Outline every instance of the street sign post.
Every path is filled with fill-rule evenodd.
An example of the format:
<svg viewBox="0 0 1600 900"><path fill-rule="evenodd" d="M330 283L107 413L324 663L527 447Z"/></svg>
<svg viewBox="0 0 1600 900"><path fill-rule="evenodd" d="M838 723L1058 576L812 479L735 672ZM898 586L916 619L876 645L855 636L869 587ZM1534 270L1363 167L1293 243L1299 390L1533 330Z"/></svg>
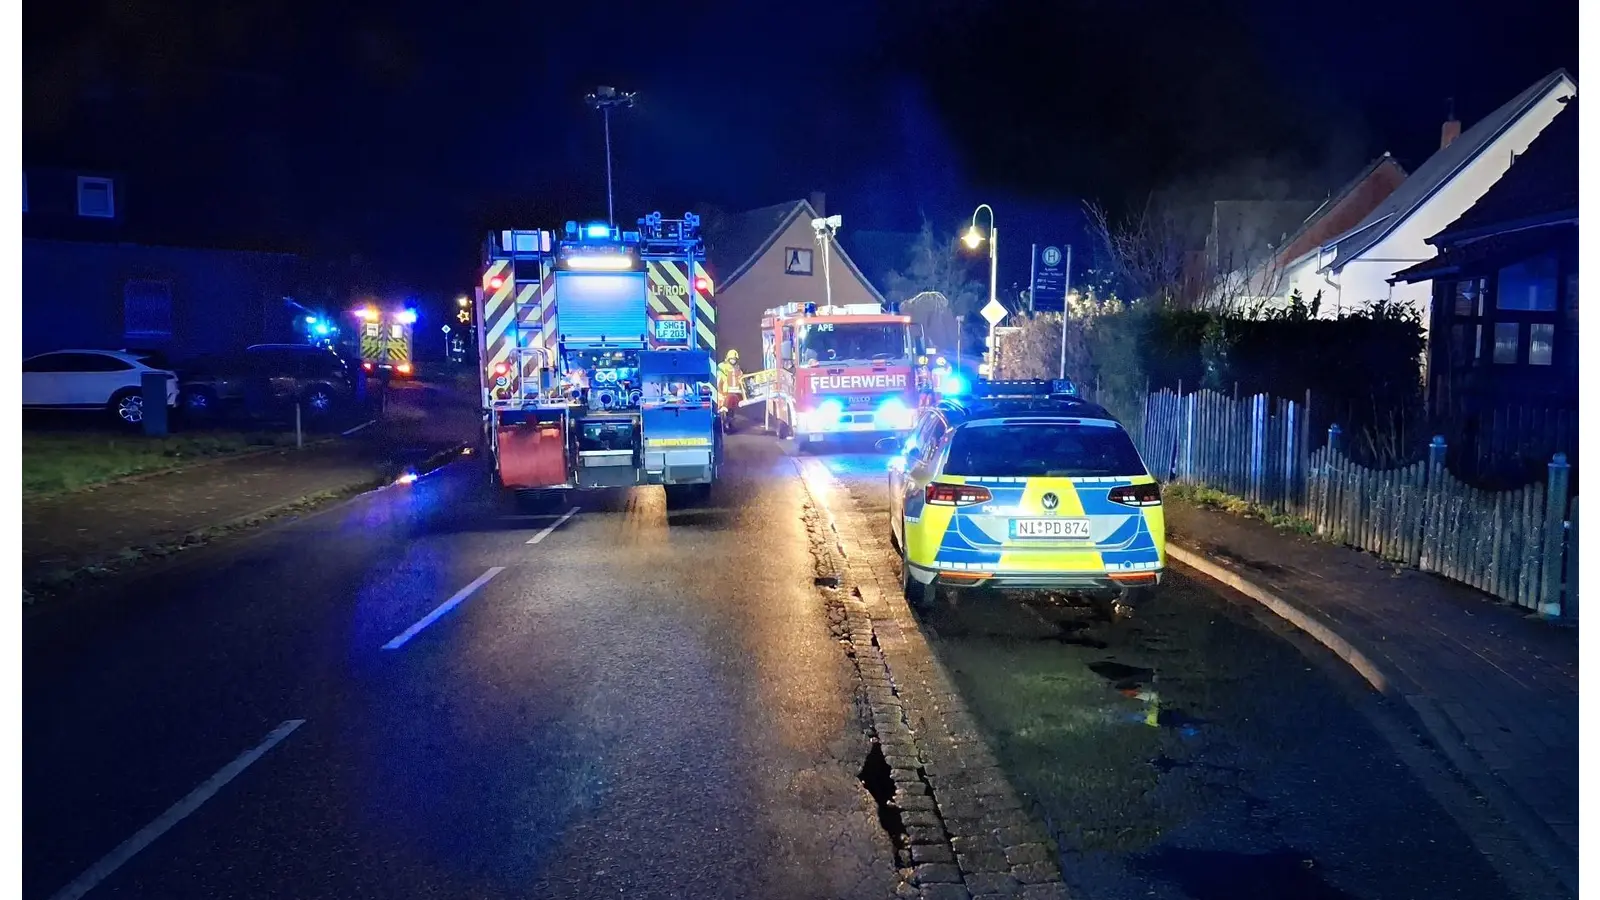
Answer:
<svg viewBox="0 0 1600 900"><path fill-rule="evenodd" d="M995 326L1007 316L1008 310L996 299L992 299L979 311L989 325L988 336L986 340L985 361L992 369L994 361L993 354L994 332Z"/></svg>
<svg viewBox="0 0 1600 900"><path fill-rule="evenodd" d="M1071 247L1054 245L1035 246L1030 287L1030 304L1033 312L1056 312L1064 309L1070 274Z"/></svg>

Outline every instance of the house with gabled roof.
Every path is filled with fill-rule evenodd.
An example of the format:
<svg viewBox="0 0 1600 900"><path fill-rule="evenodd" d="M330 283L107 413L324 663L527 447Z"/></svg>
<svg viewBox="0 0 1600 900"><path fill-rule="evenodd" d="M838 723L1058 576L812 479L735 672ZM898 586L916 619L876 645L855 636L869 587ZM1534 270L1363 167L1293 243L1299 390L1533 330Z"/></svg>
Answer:
<svg viewBox="0 0 1600 900"><path fill-rule="evenodd" d="M1349 230L1385 201L1407 177L1404 168L1386 152L1317 203L1280 202L1265 204L1246 202L1217 202L1214 211L1203 260L1196 260L1194 281L1205 291L1211 304L1246 310L1273 305L1283 287L1285 273L1324 242Z"/></svg>
<svg viewBox="0 0 1600 900"><path fill-rule="evenodd" d="M1429 343L1429 408L1446 417L1489 417L1499 410L1519 407L1576 411L1578 398L1578 222L1579 138L1577 101L1574 97L1496 184L1459 217L1427 240L1439 254L1394 275L1396 284L1432 284L1432 332L1439 338ZM1544 456L1557 449L1576 453L1576 432L1570 434L1572 446L1537 447ZM1522 432L1533 431L1532 423L1516 423Z"/></svg>
<svg viewBox="0 0 1600 900"><path fill-rule="evenodd" d="M1565 70L1555 70L1463 132L1455 120L1445 122L1439 149L1355 226L1324 241L1287 264L1274 294L1278 304L1296 290L1308 302L1320 292L1322 314L1329 317L1379 300L1411 305L1422 314L1424 329L1430 323L1431 286L1426 282L1390 282L1395 273L1432 258L1436 251L1427 241L1468 209L1492 187L1561 110L1563 100L1576 94L1576 83Z"/></svg>
<svg viewBox="0 0 1600 900"><path fill-rule="evenodd" d="M883 295L860 270L834 237L830 242L828 263L829 277L825 279L823 254L810 221L825 214L810 200L801 199L730 215L708 214L702 224L709 272L715 288L718 350L737 349L746 372L758 369L762 358L760 323L764 311L789 302L826 304L829 298L829 279L833 304L884 303Z"/></svg>

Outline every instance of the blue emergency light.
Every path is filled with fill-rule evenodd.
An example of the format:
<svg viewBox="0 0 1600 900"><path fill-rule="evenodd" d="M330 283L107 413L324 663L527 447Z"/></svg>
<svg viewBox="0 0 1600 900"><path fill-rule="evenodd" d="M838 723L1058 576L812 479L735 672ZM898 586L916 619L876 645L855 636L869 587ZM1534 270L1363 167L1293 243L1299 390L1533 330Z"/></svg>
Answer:
<svg viewBox="0 0 1600 900"><path fill-rule="evenodd" d="M407 325L414 324L417 320L417 312L413 309L403 309L397 316L397 321L401 324Z"/></svg>
<svg viewBox="0 0 1600 900"><path fill-rule="evenodd" d="M603 223L591 223L586 227L585 234L587 238L597 238L602 239L610 237L611 231L609 224Z"/></svg>

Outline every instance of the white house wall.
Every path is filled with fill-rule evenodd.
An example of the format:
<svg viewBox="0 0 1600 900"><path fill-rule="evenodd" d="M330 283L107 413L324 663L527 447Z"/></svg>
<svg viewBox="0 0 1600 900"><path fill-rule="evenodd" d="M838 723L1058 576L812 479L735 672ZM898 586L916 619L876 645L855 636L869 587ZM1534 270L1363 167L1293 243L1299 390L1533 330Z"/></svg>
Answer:
<svg viewBox="0 0 1600 900"><path fill-rule="evenodd" d="M1405 219L1394 231L1356 257L1342 263L1338 270L1318 271L1318 254L1311 254L1286 269L1282 298L1268 305L1280 307L1287 305L1287 296L1297 287L1307 303L1321 290L1320 316L1329 317L1359 309L1376 300L1412 304L1421 313L1424 330L1428 325L1432 291L1431 282L1390 285L1388 280L1397 272L1435 256L1437 251L1425 241L1443 230L1482 197L1509 169L1513 155L1521 155L1562 109L1561 99L1577 93L1570 82L1562 82Z"/></svg>

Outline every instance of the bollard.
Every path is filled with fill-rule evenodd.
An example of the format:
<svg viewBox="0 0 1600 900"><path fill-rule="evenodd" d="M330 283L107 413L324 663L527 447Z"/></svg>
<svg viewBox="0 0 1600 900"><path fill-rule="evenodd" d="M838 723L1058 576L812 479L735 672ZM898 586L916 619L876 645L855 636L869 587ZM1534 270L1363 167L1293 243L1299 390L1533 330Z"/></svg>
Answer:
<svg viewBox="0 0 1600 900"><path fill-rule="evenodd" d="M1556 452L1548 465L1545 517L1541 551L1541 581L1538 611L1542 616L1555 617L1563 614L1563 551L1574 553L1575 549L1566 546L1566 517L1570 476L1570 465L1564 452Z"/></svg>
<svg viewBox="0 0 1600 900"><path fill-rule="evenodd" d="M144 372L141 377L141 394L143 405L141 425L144 435L156 437L168 435L168 407L167 403L169 378L165 372Z"/></svg>
<svg viewBox="0 0 1600 900"><path fill-rule="evenodd" d="M302 412L302 404L297 400L295 404L295 424L296 444L297 450L303 449Z"/></svg>

